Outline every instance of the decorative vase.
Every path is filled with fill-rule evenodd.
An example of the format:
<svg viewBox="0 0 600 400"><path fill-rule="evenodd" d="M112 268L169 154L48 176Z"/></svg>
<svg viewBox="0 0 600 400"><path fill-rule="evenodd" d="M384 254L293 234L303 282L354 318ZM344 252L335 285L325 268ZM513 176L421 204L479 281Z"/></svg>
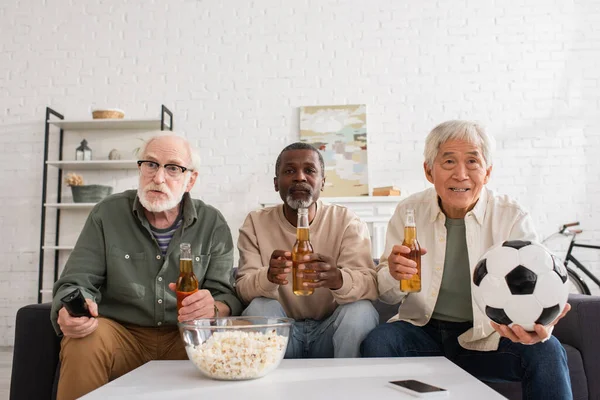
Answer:
<svg viewBox="0 0 600 400"><path fill-rule="evenodd" d="M121 155L119 151L116 149L112 149L114 150L111 150L108 156L108 159L111 160L119 160L121 159Z"/></svg>
<svg viewBox="0 0 600 400"><path fill-rule="evenodd" d="M78 186L71 186L73 198L74 203L93 203L98 202L113 192L113 187L109 186L101 185L82 185Z"/></svg>

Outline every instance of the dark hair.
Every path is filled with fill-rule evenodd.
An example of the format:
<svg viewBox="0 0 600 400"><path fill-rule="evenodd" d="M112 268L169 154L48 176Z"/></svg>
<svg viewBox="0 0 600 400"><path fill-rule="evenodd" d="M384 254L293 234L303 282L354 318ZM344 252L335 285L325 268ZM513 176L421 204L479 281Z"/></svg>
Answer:
<svg viewBox="0 0 600 400"><path fill-rule="evenodd" d="M287 151L298 150L312 150L318 155L319 161L321 168L321 173L324 177L324 160L319 150L313 146L307 143L301 142L295 142L285 147L280 153L277 158L275 168L275 177L278 177L282 154Z"/></svg>

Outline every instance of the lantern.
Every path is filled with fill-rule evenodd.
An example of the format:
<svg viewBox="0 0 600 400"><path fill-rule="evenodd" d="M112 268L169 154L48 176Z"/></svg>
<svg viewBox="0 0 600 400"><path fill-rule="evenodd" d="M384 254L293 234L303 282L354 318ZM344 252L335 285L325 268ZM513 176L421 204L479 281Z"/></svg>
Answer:
<svg viewBox="0 0 600 400"><path fill-rule="evenodd" d="M90 161L92 158L92 153L91 149L87 146L87 142L84 138L78 148L77 146L76 153L76 160L81 161Z"/></svg>

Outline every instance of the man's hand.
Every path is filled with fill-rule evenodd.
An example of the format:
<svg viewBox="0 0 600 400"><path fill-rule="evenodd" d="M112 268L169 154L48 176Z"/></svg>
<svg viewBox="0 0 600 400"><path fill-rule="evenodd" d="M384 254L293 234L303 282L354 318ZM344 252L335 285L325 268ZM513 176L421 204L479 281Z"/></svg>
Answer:
<svg viewBox="0 0 600 400"><path fill-rule="evenodd" d="M389 272L393 278L399 281L411 279L413 275L417 273L416 262L405 257L411 251L409 247L401 245L394 245L388 259ZM421 247L421 255L425 255L427 252L426 248Z"/></svg>
<svg viewBox="0 0 600 400"><path fill-rule="evenodd" d="M215 316L215 302L210 292L205 289L201 289L183 299L181 303L182 305L178 312L178 321L181 322L201 318L211 318ZM176 283L169 283L169 288L176 293Z"/></svg>
<svg viewBox="0 0 600 400"><path fill-rule="evenodd" d="M491 321L490 324L501 336L509 339L513 342L529 345L538 343L543 341L550 337L549 327L555 325L560 319L564 317L571 308L570 304L567 303L564 308L562 313L547 327L539 324L534 325L534 332L525 331L522 327L516 324L513 324L512 328L506 325L501 325Z"/></svg>
<svg viewBox="0 0 600 400"><path fill-rule="evenodd" d="M309 288L318 288L322 287L334 290L341 288L343 284L343 278L341 272L337 267L333 258L317 253L304 255L303 263L298 265L297 277L308 281L303 283L303 286ZM314 272L304 272L312 270Z"/></svg>
<svg viewBox="0 0 600 400"><path fill-rule="evenodd" d="M288 274L292 271L292 265L291 252L282 250L275 250L272 254L270 259L268 272L267 273L267 277L270 282L280 285L286 285L289 283L287 279Z"/></svg>
<svg viewBox="0 0 600 400"><path fill-rule="evenodd" d="M98 306L92 299L85 299L92 318L86 317L72 317L64 307L59 310L57 322L64 336L71 338L82 338L90 334L96 330L98 326L98 320L94 317L98 317Z"/></svg>

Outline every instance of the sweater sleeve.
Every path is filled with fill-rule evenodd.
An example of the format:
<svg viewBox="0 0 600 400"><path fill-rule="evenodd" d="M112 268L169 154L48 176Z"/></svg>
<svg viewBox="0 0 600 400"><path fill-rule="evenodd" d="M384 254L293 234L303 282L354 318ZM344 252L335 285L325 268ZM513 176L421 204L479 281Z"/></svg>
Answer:
<svg viewBox="0 0 600 400"><path fill-rule="evenodd" d="M268 265L263 265L261 253L259 246L254 223L251 212L247 217L240 229L238 241L238 248L240 256L239 264L236 281L236 289L239 296L243 302L247 304L257 297L263 297L275 299L279 298L278 290L279 285L271 282L267 279Z"/></svg>
<svg viewBox="0 0 600 400"><path fill-rule="evenodd" d="M339 254L337 262L337 266L341 271L343 279L343 284L341 288L331 291L338 304L345 304L364 299L373 300L377 300L377 284L375 267L371 254L371 242L369 233L366 224L354 216L344 231Z"/></svg>

